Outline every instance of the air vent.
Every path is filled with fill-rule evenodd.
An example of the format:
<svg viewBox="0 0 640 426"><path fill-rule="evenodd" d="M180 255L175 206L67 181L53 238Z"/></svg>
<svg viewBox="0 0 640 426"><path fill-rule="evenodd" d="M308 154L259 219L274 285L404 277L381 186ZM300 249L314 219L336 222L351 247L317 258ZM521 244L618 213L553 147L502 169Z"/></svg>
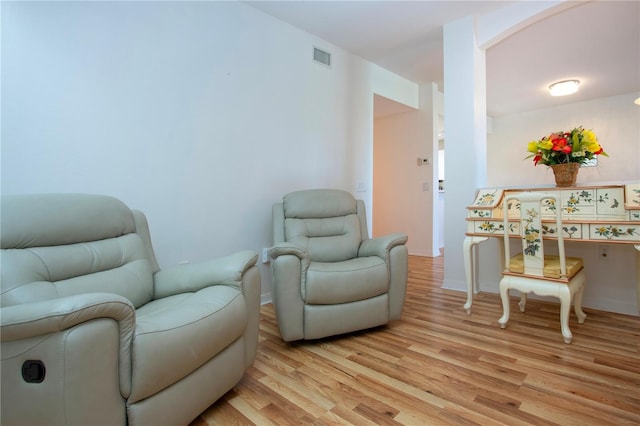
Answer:
<svg viewBox="0 0 640 426"><path fill-rule="evenodd" d="M314 47L313 54L313 60L318 63L324 65L328 67L331 67L331 54L318 48Z"/></svg>

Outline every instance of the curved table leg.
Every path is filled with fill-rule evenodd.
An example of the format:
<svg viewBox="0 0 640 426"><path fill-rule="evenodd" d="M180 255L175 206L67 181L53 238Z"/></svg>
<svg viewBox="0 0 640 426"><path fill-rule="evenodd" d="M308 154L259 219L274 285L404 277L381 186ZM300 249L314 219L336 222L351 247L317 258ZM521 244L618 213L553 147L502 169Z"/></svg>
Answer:
<svg viewBox="0 0 640 426"><path fill-rule="evenodd" d="M526 293L522 292L521 294L521 298L518 304L521 312L525 312L526 307L527 295Z"/></svg>
<svg viewBox="0 0 640 426"><path fill-rule="evenodd" d="M509 287L504 278L503 277L500 283L499 287L499 291L503 308L503 314L498 321L502 329L506 328L507 323L509 319L510 313Z"/></svg>
<svg viewBox="0 0 640 426"><path fill-rule="evenodd" d="M467 291L467 300L464 305L467 315L471 315L471 308L476 279L475 274L475 262L473 250L475 246L483 242L487 241L489 237L466 236L463 243L463 254Z"/></svg>
<svg viewBox="0 0 640 426"><path fill-rule="evenodd" d="M580 288L577 293L576 296L577 296L576 301L574 304L574 310L579 323L582 324L585 320L587 316L585 312L582 309L582 293L584 288Z"/></svg>
<svg viewBox="0 0 640 426"><path fill-rule="evenodd" d="M572 340L572 334L569 327L569 316L571 305L571 295L569 290L567 286L562 286L560 291L558 292L558 296L560 300L560 314L561 330L565 344L570 344Z"/></svg>

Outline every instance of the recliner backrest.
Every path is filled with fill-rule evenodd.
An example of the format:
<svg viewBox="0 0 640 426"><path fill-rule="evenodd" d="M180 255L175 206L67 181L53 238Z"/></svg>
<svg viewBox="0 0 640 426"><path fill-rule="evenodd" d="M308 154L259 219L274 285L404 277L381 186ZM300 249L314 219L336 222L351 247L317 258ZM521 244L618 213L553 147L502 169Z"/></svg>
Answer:
<svg viewBox="0 0 640 426"><path fill-rule="evenodd" d="M132 211L120 201L112 197L98 195L76 194L30 194L3 196L1 207L1 249L0 306L40 301L59 297L92 292L105 292L114 293L125 297L138 307L153 299L153 276L155 263L144 240L136 231L136 220Z"/></svg>
<svg viewBox="0 0 640 426"><path fill-rule="evenodd" d="M357 257L359 247L363 239L361 217L358 213L358 207L355 199L349 192L332 189L311 189L313 190L298 191L285 195L283 199L284 223L284 233L285 241L293 243L305 249L309 254L312 261L323 262L333 262L346 260Z"/></svg>

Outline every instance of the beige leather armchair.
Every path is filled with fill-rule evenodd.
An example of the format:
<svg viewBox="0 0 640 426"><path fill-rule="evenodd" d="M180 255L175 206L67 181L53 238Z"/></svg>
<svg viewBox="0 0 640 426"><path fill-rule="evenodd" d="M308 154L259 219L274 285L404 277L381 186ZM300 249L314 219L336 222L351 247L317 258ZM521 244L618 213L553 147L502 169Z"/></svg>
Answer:
<svg viewBox="0 0 640 426"><path fill-rule="evenodd" d="M408 255L406 245L407 235L394 234L372 239L368 237L364 203L345 191L330 189L312 189L284 195L283 202L274 204L272 212L274 245L270 250L274 305L281 335L284 341L320 338L378 326L400 317L404 303L407 280Z"/></svg>
<svg viewBox="0 0 640 426"><path fill-rule="evenodd" d="M136 425L183 425L188 423L236 384L254 360L257 346L260 288L260 275L256 265L257 255L249 250L202 263L182 265L172 269L160 270L156 261L145 216L112 197L76 194L4 195L1 201L1 293L0 300L1 372L1 424Z"/></svg>

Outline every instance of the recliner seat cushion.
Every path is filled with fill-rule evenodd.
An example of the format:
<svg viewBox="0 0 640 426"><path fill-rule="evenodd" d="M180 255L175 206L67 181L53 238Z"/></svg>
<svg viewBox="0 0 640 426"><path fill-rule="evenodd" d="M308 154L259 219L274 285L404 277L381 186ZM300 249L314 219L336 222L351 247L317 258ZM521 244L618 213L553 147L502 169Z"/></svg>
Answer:
<svg viewBox="0 0 640 426"><path fill-rule="evenodd" d="M161 391L191 373L243 335L247 322L246 304L240 290L234 287L219 285L206 288L194 293L185 293L153 301L138 309L136 313L136 329L133 344L133 364L132 391L128 403L133 403Z"/></svg>
<svg viewBox="0 0 640 426"><path fill-rule="evenodd" d="M367 299L386 293L389 287L389 277L386 263L377 256L350 259L346 261L330 263L318 262L311 262L306 275L306 285L303 296L307 304L338 304L352 302Z"/></svg>

